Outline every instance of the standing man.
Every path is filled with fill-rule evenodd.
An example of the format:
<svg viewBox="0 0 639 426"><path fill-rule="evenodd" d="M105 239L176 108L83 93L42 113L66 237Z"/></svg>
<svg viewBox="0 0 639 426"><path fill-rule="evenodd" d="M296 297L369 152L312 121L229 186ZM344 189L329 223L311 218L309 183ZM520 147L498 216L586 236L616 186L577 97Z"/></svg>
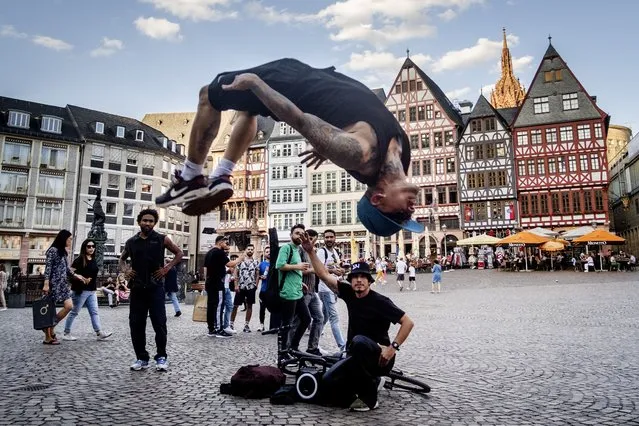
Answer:
<svg viewBox="0 0 639 426"><path fill-rule="evenodd" d="M205 279L205 289L207 293L207 315L208 337L216 337L217 333L222 335L219 337L230 337L231 335L223 330L223 321L224 285L227 272L227 268L234 268L243 258L243 256L233 261L228 258L227 253L230 249L228 242L228 238L222 235L218 235L215 240L215 245L207 254L204 261Z"/></svg>
<svg viewBox="0 0 639 426"><path fill-rule="evenodd" d="M324 326L330 321L332 332L336 343L340 351L343 351L345 347L345 342L339 326L339 317L336 305L337 301L335 293L328 287L324 281L320 277L319 286L319 294L323 307ZM332 275L338 279L342 278L344 271L341 267L341 256L339 252L335 247L335 231L331 229L324 230L324 246L318 250L318 256L321 262Z"/></svg>
<svg viewBox="0 0 639 426"><path fill-rule="evenodd" d="M303 301L303 272L308 270L310 265L301 261L300 252L300 245L305 232L304 224L296 224L291 230L291 242L281 247L276 262L276 267L279 272L279 276L281 305L282 325L279 332L279 338L282 343L280 355L285 356L285 352L292 348L298 350L301 339L311 320L308 308ZM293 320L296 315L299 319L299 325L295 328Z"/></svg>
<svg viewBox="0 0 639 426"><path fill-rule="evenodd" d="M235 289L234 307L231 316L230 328L234 329L234 323L236 318L238 307L245 304L246 308L244 332L249 334L251 331L249 324L252 316L252 307L255 302L255 298L259 276L259 262L253 258L254 252L254 244L249 244L246 249L244 259L239 263L235 269L236 284Z"/></svg>
<svg viewBox="0 0 639 426"><path fill-rule="evenodd" d="M303 300L309 310L312 322L311 321L307 350L305 352L316 355L321 356L322 354L319 348L319 342L324 324L324 318L321 303L317 293L317 287L318 279L312 268L308 268L303 274L302 280L305 286ZM315 244L318 238L318 232L312 229L308 229L307 234L312 244ZM310 263L310 259L305 251L300 247L300 256L303 263ZM297 318L295 324L300 323Z"/></svg>
<svg viewBox="0 0 639 426"><path fill-rule="evenodd" d="M214 209L232 196L233 191L230 177L236 164L242 157L255 137L257 129L256 115L268 116L287 123L302 134L314 148L301 154L310 165L318 165L327 159L346 170L359 181L369 186L366 193L358 203L357 214L364 226L375 235L390 236L402 229L420 233L425 226L411 220L419 187L407 182L411 151L408 137L395 117L367 86L335 71L334 67L317 69L294 59L282 59L249 69L219 74L212 83L200 89L198 106L191 133L187 158L183 170L176 174L175 183L163 194L156 199L156 205L163 207L185 203L183 213L198 216ZM202 175L203 166L210 147L219 130L222 110L237 110L239 116L235 124L222 160L209 178Z"/></svg>
<svg viewBox="0 0 639 426"><path fill-rule="evenodd" d="M396 266L397 279L397 283L400 289L400 292L403 291L403 283L405 278L405 274L407 271L407 265L403 257L397 261Z"/></svg>
<svg viewBox="0 0 639 426"><path fill-rule="evenodd" d="M266 310L266 305L263 300L264 295L268 286L268 282L267 280L270 264L270 247L266 247L264 250L264 257L262 261L259 265L259 275L261 283L260 284L259 297L260 301L259 318L260 325L257 331L260 332L265 330L265 326L264 326Z"/></svg>
<svg viewBox="0 0 639 426"><path fill-rule="evenodd" d="M130 293L130 307L129 322L132 341L137 360L131 366L131 370L138 371L149 368L149 354L146 350L146 320L149 315L155 332L156 352L155 358L157 371L168 371L168 366L166 349L167 337L164 280L170 269L179 263L183 256L182 250L174 244L168 236L158 233L153 229L158 220L158 214L156 210L150 209L143 209L137 217L137 222L140 227L140 232L126 241L124 249L119 260L119 268L129 283ZM164 265L165 248L175 255L173 260ZM126 263L128 258L132 260L129 268Z"/></svg>

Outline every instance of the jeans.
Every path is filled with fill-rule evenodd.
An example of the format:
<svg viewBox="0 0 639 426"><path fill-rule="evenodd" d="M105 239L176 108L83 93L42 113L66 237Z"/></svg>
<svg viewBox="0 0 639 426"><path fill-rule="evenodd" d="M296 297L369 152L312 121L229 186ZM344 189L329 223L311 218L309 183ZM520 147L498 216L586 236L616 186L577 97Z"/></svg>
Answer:
<svg viewBox="0 0 639 426"><path fill-rule="evenodd" d="M136 287L131 290L129 299L130 305L129 322L133 346L138 360L149 361L149 354L146 350L146 326L147 316L150 316L152 325L155 332L156 352L155 359L162 357L167 357L166 351L167 337L167 323L165 304L165 294L163 286L150 286L146 287Z"/></svg>
<svg viewBox="0 0 639 426"><path fill-rule="evenodd" d="M281 350L285 351L292 348L298 351L300 342L311 321L311 317L307 305L304 303L303 298L296 300L282 300L281 304L282 326L280 330L282 345ZM299 323L295 327L294 317L299 318Z"/></svg>
<svg viewBox="0 0 639 426"><path fill-rule="evenodd" d="M324 325L324 318L320 301L317 293L308 293L304 295L303 300L309 310L312 321L310 327L310 333L308 341L308 350L314 350L318 349L322 329ZM294 324L294 328L299 327L299 317L296 317Z"/></svg>
<svg viewBox="0 0 639 426"><path fill-rule="evenodd" d="M71 295L73 304L73 308L67 317L65 322L64 333L67 334L71 333L72 324L82 308L85 304L89 312L93 328L95 332L99 332L101 328L98 312L98 306L97 297L95 291L83 291L82 293L78 294L72 290Z"/></svg>
<svg viewBox="0 0 639 426"><path fill-rule="evenodd" d="M169 292L168 295L173 305L174 311L175 313L180 312L180 308L177 292Z"/></svg>
<svg viewBox="0 0 639 426"><path fill-rule="evenodd" d="M339 327L339 316L336 307L336 295L331 292L320 292L318 293L323 305L324 327L328 321L330 321L332 332L337 346L342 350L345 346L345 341Z"/></svg>
<svg viewBox="0 0 639 426"><path fill-rule="evenodd" d="M233 297L232 293L229 288L225 288L223 295L223 322L222 320L223 325L223 329L230 327L230 319L231 313L233 309Z"/></svg>
<svg viewBox="0 0 639 426"><path fill-rule="evenodd" d="M380 346L370 338L360 335L356 335L350 344L346 358L339 361L335 364L324 374L322 382L324 388L323 392L328 398L327 402L335 405L347 407L358 397L369 407L374 407L377 401L377 378L389 373L395 363L395 357L384 367L379 367L379 360L381 352Z"/></svg>
<svg viewBox="0 0 639 426"><path fill-rule="evenodd" d="M113 298L115 294L116 293L112 290L105 287L103 287L102 290L103 294L107 295L109 306L113 306L114 305Z"/></svg>

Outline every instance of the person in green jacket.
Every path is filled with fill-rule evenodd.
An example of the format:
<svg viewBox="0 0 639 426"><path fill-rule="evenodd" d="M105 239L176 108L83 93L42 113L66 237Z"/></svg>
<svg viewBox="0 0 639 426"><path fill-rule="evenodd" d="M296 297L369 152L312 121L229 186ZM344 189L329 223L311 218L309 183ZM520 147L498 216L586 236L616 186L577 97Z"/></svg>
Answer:
<svg viewBox="0 0 639 426"><path fill-rule="evenodd" d="M282 344L281 350L283 354L290 349L299 350L299 344L312 319L307 306L303 300L303 289L302 272L310 270L310 265L301 261L299 250L306 227L302 224L295 224L291 230L291 242L281 247L275 266L279 272L279 283L284 278L283 285L280 290L282 323L280 330L280 337ZM295 316L300 320L297 328L292 328Z"/></svg>

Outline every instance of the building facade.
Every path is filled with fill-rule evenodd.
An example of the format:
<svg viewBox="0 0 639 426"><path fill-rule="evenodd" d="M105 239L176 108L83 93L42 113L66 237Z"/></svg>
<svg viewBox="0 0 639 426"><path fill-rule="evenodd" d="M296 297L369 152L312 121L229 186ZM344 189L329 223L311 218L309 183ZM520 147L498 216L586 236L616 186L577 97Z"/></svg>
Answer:
<svg viewBox="0 0 639 426"><path fill-rule="evenodd" d="M512 143L509 125L516 112L516 107L496 110L482 94L467 119L459 144L458 154L459 172L459 191L461 207L462 228L469 234L486 233L499 237L504 237L515 228L518 220Z"/></svg>
<svg viewBox="0 0 639 426"><path fill-rule="evenodd" d="M410 181L420 187L414 219L424 223L434 238L433 242L426 234L418 235L398 235L391 237L393 244L403 239L404 243L400 250L404 253L412 252L422 257L439 253L443 248L445 235L448 242L447 247L452 247L461 236L457 172L457 162L456 143L463 125L460 113L452 104L436 83L427 76L411 59L407 57L392 86L385 103L404 128L410 140L412 164L409 171ZM437 247L431 247L432 242L437 243Z"/></svg>
<svg viewBox="0 0 639 426"><path fill-rule="evenodd" d="M77 215L76 204L78 193L77 185L82 149L82 144L67 108L43 104L0 96L0 263L4 264L7 272L12 276L20 271L25 274L44 273L45 253L60 229L68 229L73 233Z"/></svg>
<svg viewBox="0 0 639 426"><path fill-rule="evenodd" d="M299 154L306 149L307 143L304 137L289 125L283 122L275 123L274 129L268 142L268 171L267 176L268 198L268 225L277 229L279 242L285 242L290 240L290 231L293 225L301 223L309 225L308 204L307 167L300 162Z"/></svg>
<svg viewBox="0 0 639 426"><path fill-rule="evenodd" d="M184 147L153 128L137 120L77 106L69 105L68 110L75 123L84 147L81 159L81 169L78 191L77 205L78 217L75 233L77 240L74 252L79 252L79 243L88 236L93 218L92 202L97 191L101 190L102 204L106 215L105 228L108 235L105 247L105 269L110 268L113 273L117 268L117 261L127 240L139 231L137 216L142 209L155 207L154 199L169 189L172 170L184 161ZM195 254L190 251L190 236L193 219L183 214L180 207L158 208L159 220L155 230L167 235L184 251L186 260Z"/></svg>
<svg viewBox="0 0 639 426"><path fill-rule="evenodd" d="M611 177L608 194L610 202L611 216L611 229L626 240L625 246L619 247L629 253L639 256L639 136L635 135L626 148L626 154L621 160L617 161L611 171Z"/></svg>
<svg viewBox="0 0 639 426"><path fill-rule="evenodd" d="M597 106L595 98L591 97L553 46L549 44L524 101L514 121L513 128L517 186L521 228L544 227L562 229L568 227L597 224L607 227L609 223L607 194L608 176L606 145L606 135L609 119L608 115Z"/></svg>
<svg viewBox="0 0 639 426"><path fill-rule="evenodd" d="M632 137L632 131L630 128L623 126L611 124L608 130L606 144L607 142L607 151L608 165L611 173L614 173L615 164L627 156L629 143Z"/></svg>

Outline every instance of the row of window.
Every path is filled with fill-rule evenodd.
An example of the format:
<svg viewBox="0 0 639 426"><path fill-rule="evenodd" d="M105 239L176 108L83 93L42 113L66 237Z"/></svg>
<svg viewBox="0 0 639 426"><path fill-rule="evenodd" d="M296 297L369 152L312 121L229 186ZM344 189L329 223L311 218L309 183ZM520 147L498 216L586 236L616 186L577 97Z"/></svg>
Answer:
<svg viewBox="0 0 639 426"><path fill-rule="evenodd" d="M578 95L579 94L575 93L562 94L562 107L563 111L575 110L579 108L578 99ZM539 97L533 98L533 108L535 114L542 114L550 112L549 99L548 95L547 96Z"/></svg>
<svg viewBox="0 0 639 426"><path fill-rule="evenodd" d="M431 144L431 133L414 133L409 136L411 149L420 149L424 151L429 151L433 148L441 148L445 145L450 146L454 145L454 135L452 130L441 132L432 132L432 139L435 144Z"/></svg>
<svg viewBox="0 0 639 426"><path fill-rule="evenodd" d="M503 187L507 185L507 172L504 170L496 170L498 171L493 171L471 172L466 174L467 184L469 189L479 189Z"/></svg>
<svg viewBox="0 0 639 426"><path fill-rule="evenodd" d="M507 158L506 144L503 142L490 142L481 144L464 145L465 157L467 161L470 161L499 158Z"/></svg>
<svg viewBox="0 0 639 426"><path fill-rule="evenodd" d="M491 131L496 131L496 121L494 117L489 118L481 119L473 119L470 123L471 133L475 133Z"/></svg>
<svg viewBox="0 0 639 426"><path fill-rule="evenodd" d="M260 176L252 176L250 177L238 177L233 179L233 187L234 191L242 191L246 190L249 191L256 190L260 190L264 189L264 179Z"/></svg>
<svg viewBox="0 0 639 426"><path fill-rule="evenodd" d="M302 141L297 143L277 143L270 146L271 156L274 158L291 157L295 157L299 155L303 151L304 147Z"/></svg>
<svg viewBox="0 0 639 426"><path fill-rule="evenodd" d="M413 122L428 120L435 118L441 118L442 116L441 111L434 109L434 104L431 103L429 104L414 106L410 106L408 110L404 109L400 109L396 111L390 111L397 119L401 123L407 122L407 110L408 112L408 121Z"/></svg>
<svg viewBox="0 0 639 426"><path fill-rule="evenodd" d="M320 194L337 193L338 191L338 172L339 174L339 192L361 191L365 190L365 185L351 177L346 171L329 171L331 172L313 173L311 177L311 194L316 195Z"/></svg>
<svg viewBox="0 0 639 426"><path fill-rule="evenodd" d="M274 204L297 203L303 203L304 201L303 193L304 193L303 189L283 189L281 190L272 190L270 194L270 203Z"/></svg>
<svg viewBox="0 0 639 426"><path fill-rule="evenodd" d="M318 203L311 203L311 226L329 226L343 224L349 224L360 223L359 219L353 209L354 201L332 201L334 202Z"/></svg>
<svg viewBox="0 0 639 426"><path fill-rule="evenodd" d="M563 191L559 192L534 194L520 194L521 215L526 216L572 214L603 212L606 200L605 193L601 190L585 190L581 191Z"/></svg>
<svg viewBox="0 0 639 426"><path fill-rule="evenodd" d="M53 116L43 115L42 114L40 130L44 132L61 134L62 118ZM8 126L28 129L30 126L30 120L31 114L18 111L9 111Z"/></svg>
<svg viewBox="0 0 639 426"><path fill-rule="evenodd" d="M530 144L534 145L549 144L560 142L570 142L574 141L574 126L563 126L559 128L547 128L542 134L542 130L538 129L527 131L518 131L516 134L516 139L518 146L524 146ZM591 124L576 125L577 136L577 140L591 140L592 128ZM602 123L594 123L594 134L596 138L603 138Z"/></svg>
<svg viewBox="0 0 639 426"><path fill-rule="evenodd" d="M601 163L599 154L595 153L590 155L586 154L578 156L575 155L561 156L550 158L541 158L526 160L518 160L518 176L536 176L553 175L557 173L564 174L566 171L573 172L601 171Z"/></svg>
<svg viewBox="0 0 639 426"><path fill-rule="evenodd" d="M279 166L271 166L271 179L275 180L286 179L297 179L303 177L303 173L304 165L281 165Z"/></svg>
<svg viewBox="0 0 639 426"><path fill-rule="evenodd" d="M423 90L423 82L420 80L416 80L412 79L414 80L403 81L395 85L395 93L398 94Z"/></svg>
<svg viewBox="0 0 639 426"><path fill-rule="evenodd" d="M4 193L19 194L27 195L28 189L28 174L24 173L8 171L3 171L0 175L0 192ZM37 180L36 195L41 196L59 198L64 198L64 191L65 177L39 174Z"/></svg>
<svg viewBox="0 0 639 426"><path fill-rule="evenodd" d="M253 219L251 218L263 219L266 214L266 207L265 203L260 201L261 202L237 203L232 203L224 204L220 209L220 221L235 221Z"/></svg>
<svg viewBox="0 0 639 426"><path fill-rule="evenodd" d="M512 201L497 200L493 200L488 202L484 202L464 203L462 207L464 220L465 222L474 221L485 221L489 219L494 220L515 220L515 208Z"/></svg>
<svg viewBox="0 0 639 426"><path fill-rule="evenodd" d="M34 226L38 227L55 228L60 228L62 225L62 201L36 200L36 206L34 220ZM20 226L23 224L25 216L25 200L16 200L0 199L0 226L11 226L16 224Z"/></svg>
<svg viewBox="0 0 639 426"><path fill-rule="evenodd" d="M272 226L281 231L287 231L291 229L295 224L303 223L305 222L303 213L285 213L281 214L275 214L271 216L271 222Z"/></svg>
<svg viewBox="0 0 639 426"><path fill-rule="evenodd" d="M29 165L31 157L31 144L17 143L6 141L4 145L2 160L3 164L23 166ZM40 167L61 170L65 169L67 164L67 149L58 147L43 145L40 151Z"/></svg>
<svg viewBox="0 0 639 426"><path fill-rule="evenodd" d="M438 186L434 188L419 188L417 195L416 205L421 206L430 206L442 204L458 204L458 195L457 186Z"/></svg>
<svg viewBox="0 0 639 426"><path fill-rule="evenodd" d="M410 172L411 176L431 176L433 171L431 166L433 160L429 159L424 159L422 160L415 160L411 162L411 170ZM435 175L441 175L447 173L455 173L456 169L455 164L455 158L450 157L445 159L441 158L434 159L435 165Z"/></svg>

